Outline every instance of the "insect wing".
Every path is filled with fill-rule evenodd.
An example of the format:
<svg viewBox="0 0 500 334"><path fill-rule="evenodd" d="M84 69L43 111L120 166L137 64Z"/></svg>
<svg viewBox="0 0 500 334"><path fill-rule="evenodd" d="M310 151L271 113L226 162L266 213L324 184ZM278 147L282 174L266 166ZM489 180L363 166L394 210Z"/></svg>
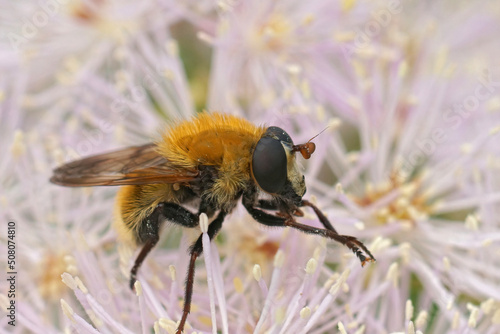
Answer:
<svg viewBox="0 0 500 334"><path fill-rule="evenodd" d="M156 144L152 143L141 146L129 147L124 149L89 157L68 163L54 170L51 182L59 185L76 187L85 186L96 186L131 185L161 183L179 183L191 181L197 178L198 174L197 170L193 169L179 168L173 168L169 163L167 159L157 153L156 148Z"/></svg>

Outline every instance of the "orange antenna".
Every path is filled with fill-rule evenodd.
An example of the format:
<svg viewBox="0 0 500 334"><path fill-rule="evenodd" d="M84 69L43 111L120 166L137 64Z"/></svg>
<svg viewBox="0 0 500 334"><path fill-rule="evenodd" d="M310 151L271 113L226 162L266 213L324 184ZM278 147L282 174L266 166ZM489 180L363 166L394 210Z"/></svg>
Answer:
<svg viewBox="0 0 500 334"><path fill-rule="evenodd" d="M314 152L316 147L316 145L312 142L311 141L325 131L328 127L324 129L319 133L310 139L307 143L303 144L295 145L292 148L292 152L300 152L302 155L304 159L309 159Z"/></svg>

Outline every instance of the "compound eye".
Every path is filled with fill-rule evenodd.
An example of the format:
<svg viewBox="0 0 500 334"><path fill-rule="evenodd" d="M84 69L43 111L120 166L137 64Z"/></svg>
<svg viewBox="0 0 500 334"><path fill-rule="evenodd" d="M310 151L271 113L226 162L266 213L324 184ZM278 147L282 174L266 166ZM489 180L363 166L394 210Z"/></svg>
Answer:
<svg viewBox="0 0 500 334"><path fill-rule="evenodd" d="M252 159L252 169L254 178L260 187L265 191L269 193L277 193L284 187L287 177L287 159L285 151L280 141L269 137L263 137L258 142L254 151Z"/></svg>

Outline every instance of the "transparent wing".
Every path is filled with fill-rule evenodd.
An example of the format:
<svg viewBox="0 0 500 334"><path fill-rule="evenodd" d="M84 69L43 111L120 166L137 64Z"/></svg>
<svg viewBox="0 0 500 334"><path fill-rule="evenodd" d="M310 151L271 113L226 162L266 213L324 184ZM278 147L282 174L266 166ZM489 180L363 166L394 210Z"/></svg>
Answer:
<svg viewBox="0 0 500 334"><path fill-rule="evenodd" d="M195 169L175 168L163 157L156 152L156 144L151 143L141 146L130 147L115 151L89 157L68 163L54 170L53 177L49 180L53 183L65 186L79 187L84 186L113 186L164 183L176 183L186 182L194 180L198 177L198 171Z"/></svg>

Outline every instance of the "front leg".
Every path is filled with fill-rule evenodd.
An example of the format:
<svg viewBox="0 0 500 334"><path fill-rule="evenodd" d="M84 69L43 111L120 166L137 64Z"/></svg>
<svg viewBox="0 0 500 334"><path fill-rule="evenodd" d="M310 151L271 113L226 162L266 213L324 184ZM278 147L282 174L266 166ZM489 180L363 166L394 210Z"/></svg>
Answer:
<svg viewBox="0 0 500 334"><path fill-rule="evenodd" d="M276 210L280 210L277 200L259 199L256 206L262 209L276 211Z"/></svg>
<svg viewBox="0 0 500 334"><path fill-rule="evenodd" d="M313 204L307 200L302 200L301 205L302 206L308 206L312 208L321 223L325 228L334 232L337 233L336 229L333 227L325 215Z"/></svg>
<svg viewBox="0 0 500 334"><path fill-rule="evenodd" d="M321 223L325 228L337 233L336 229L332 225L324 214L313 204L307 200L302 200L298 207L308 206L312 208ZM269 200L262 200L258 200L257 207L267 210L281 210L277 201ZM295 208L292 214L297 217L303 217L303 212L299 208ZM287 217L281 213L278 213L280 216Z"/></svg>
<svg viewBox="0 0 500 334"><path fill-rule="evenodd" d="M368 262L375 261L375 259L368 249L358 240L354 237L346 235L339 235L331 225L323 214L313 205L310 202L302 203L303 205L312 207L318 216L323 225L325 225L326 229L322 229L313 227L296 222L290 214L284 217L269 214L255 207L252 194L248 194L246 197L245 194L242 201L244 206L253 218L258 222L268 226L273 226L284 227L288 226L309 234L316 234L336 241L348 247L359 259L363 267ZM325 222L327 222L332 229L328 228Z"/></svg>
<svg viewBox="0 0 500 334"><path fill-rule="evenodd" d="M324 214L313 204L307 200L302 200L298 207L308 206L312 208L321 223L325 228L336 232L335 228L331 224ZM282 210L279 204L276 200L258 199L256 207L266 210L270 210L275 211ZM304 217L303 211L298 208L294 208L292 214L297 217ZM283 217L286 217L286 213L280 212L277 214Z"/></svg>
<svg viewBox="0 0 500 334"><path fill-rule="evenodd" d="M276 215L284 217L288 214L289 214L288 211L293 211L290 213L294 216L299 217L303 217L304 215L302 211L298 208L296 207L292 209L289 209L287 205L281 204L276 200L260 199L257 202L256 208L257 207L265 210L278 211Z"/></svg>

